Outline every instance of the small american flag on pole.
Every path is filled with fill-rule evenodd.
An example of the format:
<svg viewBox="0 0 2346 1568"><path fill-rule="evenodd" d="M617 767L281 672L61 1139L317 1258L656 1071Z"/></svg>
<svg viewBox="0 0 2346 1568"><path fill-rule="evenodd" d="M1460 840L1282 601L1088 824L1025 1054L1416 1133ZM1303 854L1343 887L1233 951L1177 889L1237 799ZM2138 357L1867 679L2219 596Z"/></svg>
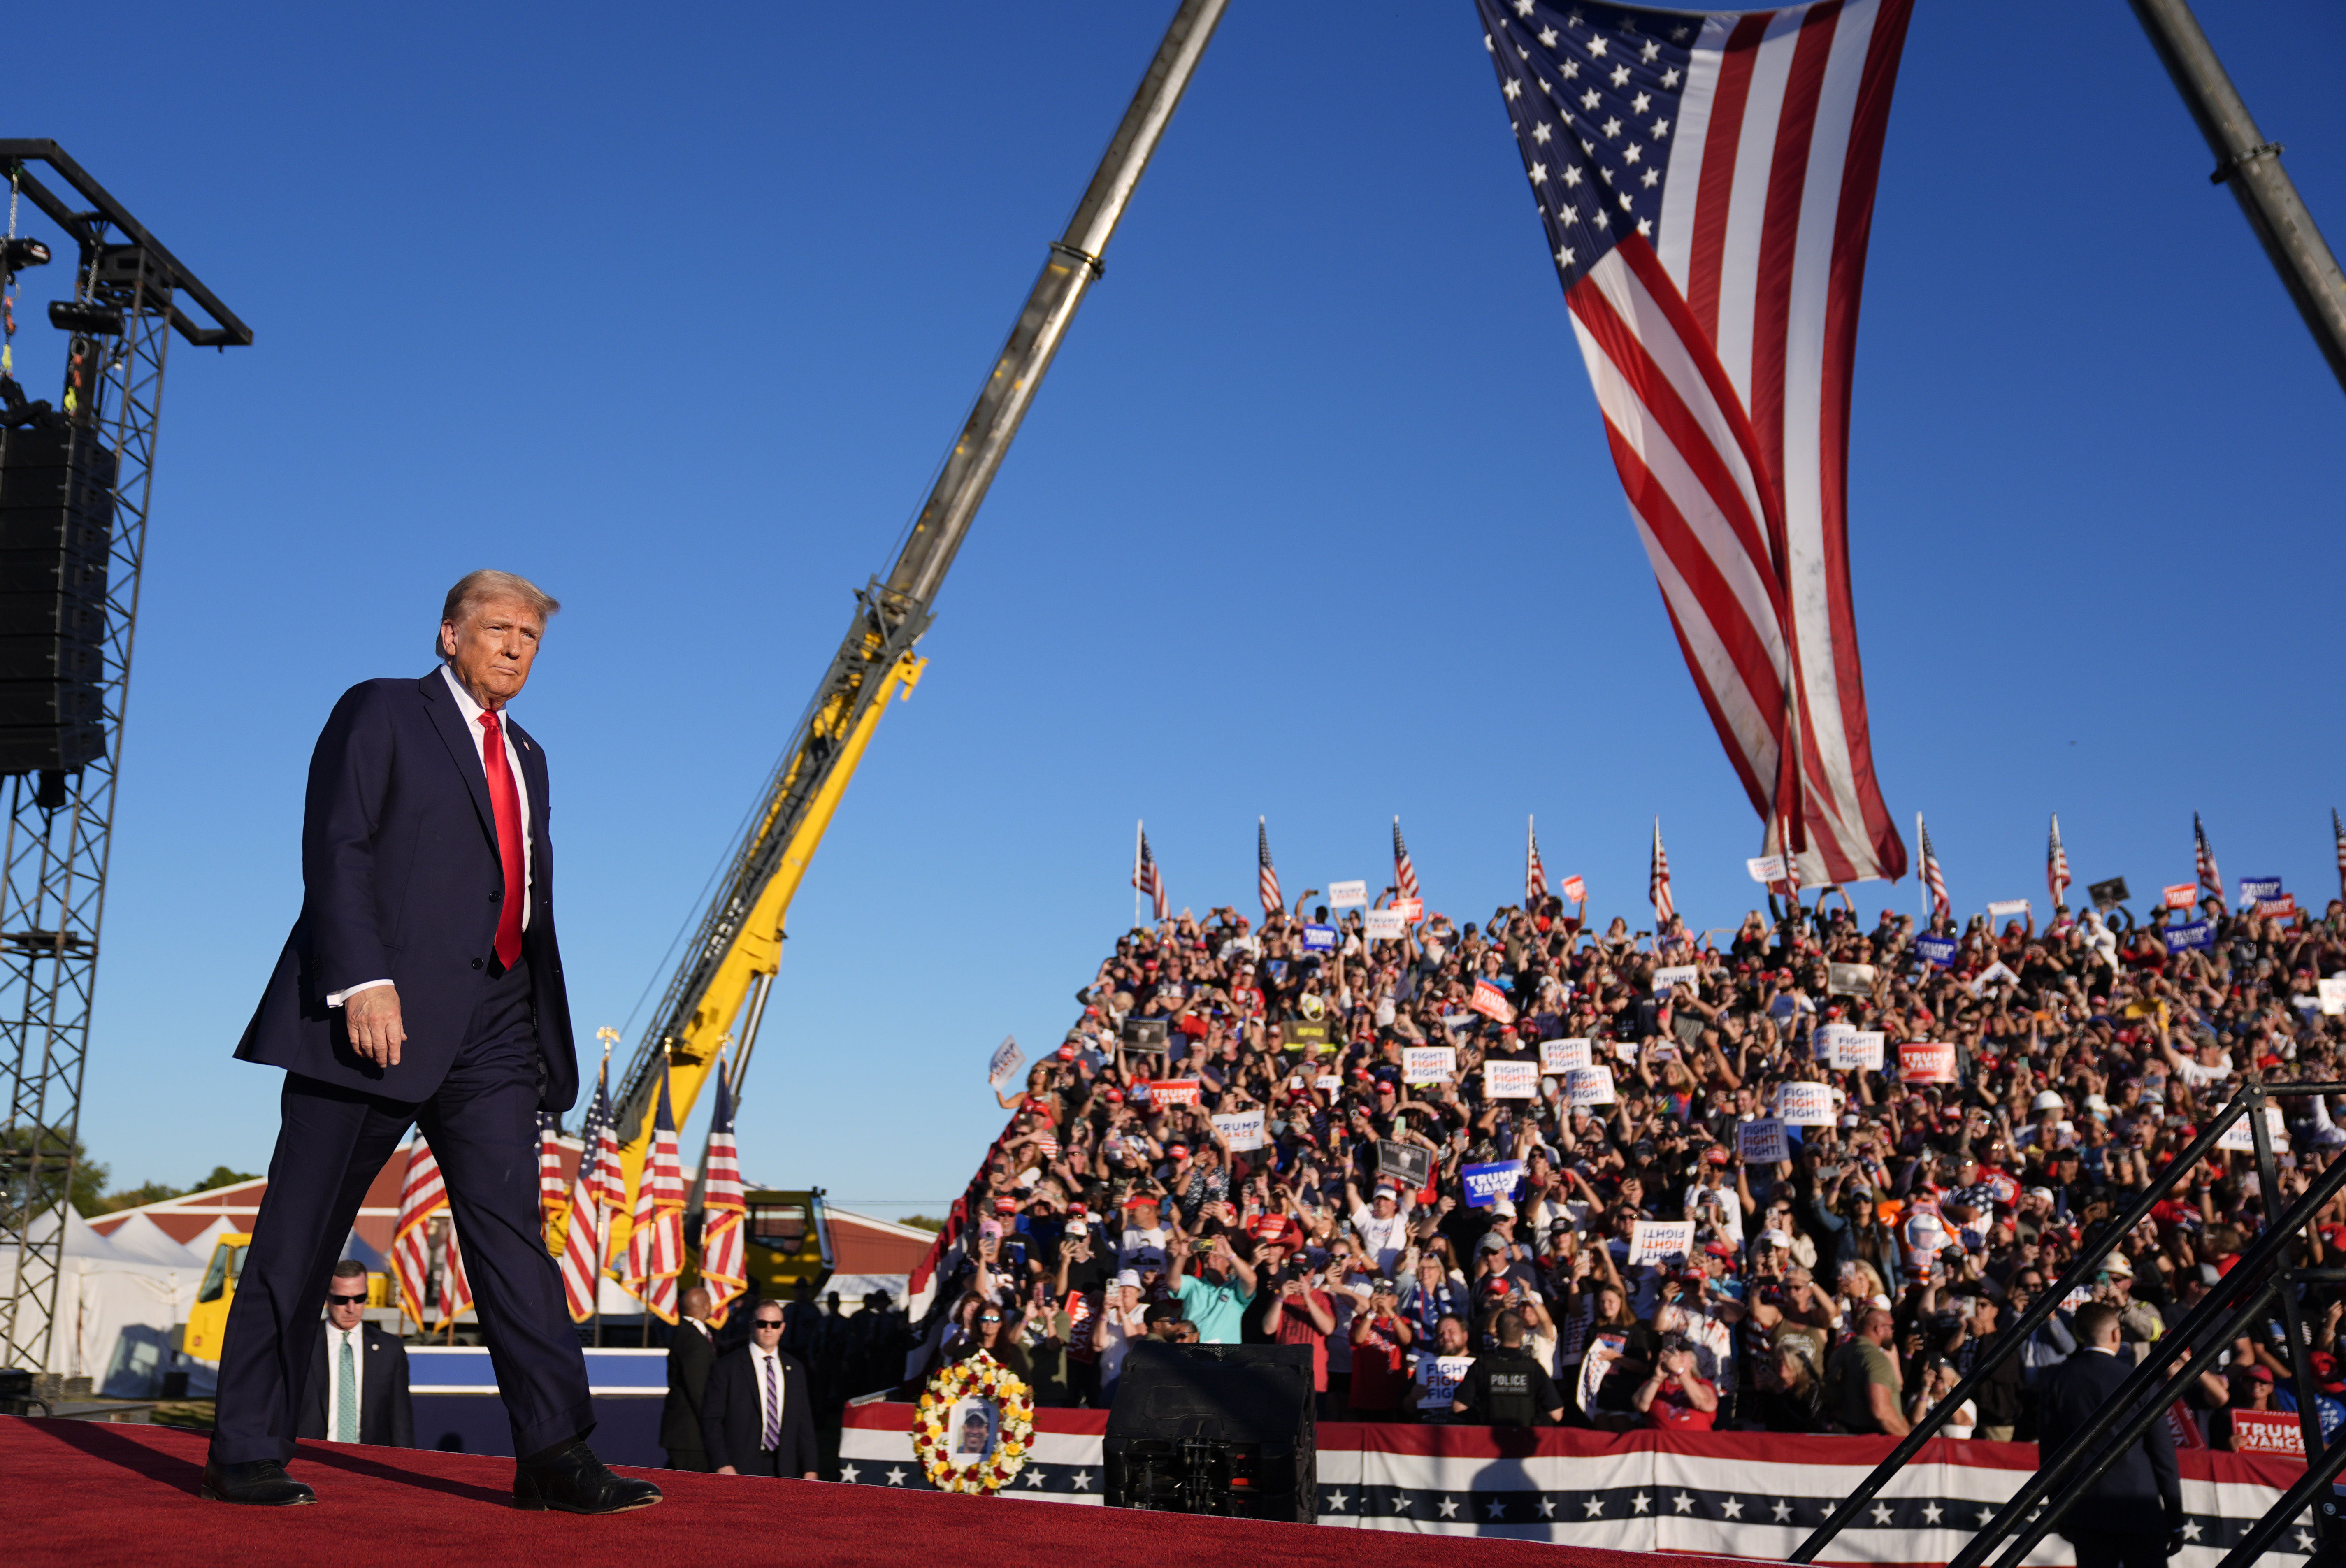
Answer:
<svg viewBox="0 0 2346 1568"><path fill-rule="evenodd" d="M703 1221L699 1278L712 1298L711 1324L721 1328L728 1315L729 1303L748 1287L745 1247L746 1203L740 1176L734 1123L736 1111L727 1076L720 1069L703 1168Z"/></svg>
<svg viewBox="0 0 2346 1568"><path fill-rule="evenodd" d="M1527 817L1527 833L1525 886L1525 905L1535 912L1548 897L1548 885L1536 839L1534 819Z"/></svg>
<svg viewBox="0 0 2346 1568"><path fill-rule="evenodd" d="M1658 930L1668 925L1675 913L1670 889L1670 873L1657 816L1655 820L1649 874L1649 897L1655 910Z"/></svg>
<svg viewBox="0 0 2346 1568"><path fill-rule="evenodd" d="M1402 899L1422 899L1422 894L1416 873L1405 844L1397 816L1393 818L1392 838L1396 895Z"/></svg>
<svg viewBox="0 0 2346 1568"><path fill-rule="evenodd" d="M429 1227L431 1219L446 1203L444 1184L427 1143L420 1135L412 1142L396 1221L391 1262L399 1288L402 1309L421 1329L424 1327L424 1305L431 1266Z"/></svg>
<svg viewBox="0 0 2346 1568"><path fill-rule="evenodd" d="M2224 887L2218 865L2198 815L2195 810L2194 819L2195 850L2195 866L2198 886L2220 901L2224 898Z"/></svg>
<svg viewBox="0 0 2346 1568"><path fill-rule="evenodd" d="M2063 901L2066 889L2072 881L2069 865L2060 837L2057 812L2052 815L2047 853L2047 882L2051 901L2056 905Z"/></svg>
<svg viewBox="0 0 2346 1568"><path fill-rule="evenodd" d="M1259 816L1259 894L1266 917L1276 917L1285 912L1285 907L1267 838L1267 822Z"/></svg>
<svg viewBox="0 0 2346 1568"><path fill-rule="evenodd" d="M671 1325L677 1321L678 1279L683 1262L683 1217L685 1196L676 1129L670 1107L667 1066L663 1064L652 1144L640 1175L630 1234L620 1283L652 1313Z"/></svg>
<svg viewBox="0 0 2346 1568"><path fill-rule="evenodd" d="M1136 862L1132 883L1134 888L1151 900L1155 919L1161 922L1169 917L1169 906L1161 874L1143 830L1138 833Z"/></svg>
<svg viewBox="0 0 2346 1568"><path fill-rule="evenodd" d="M1931 919L1952 918L1952 906L1941 868L1922 815L1917 812L1917 826L1923 881L1929 895Z"/></svg>
<svg viewBox="0 0 2346 1568"><path fill-rule="evenodd" d="M624 1178L607 1098L607 1054L583 1127L580 1162L572 1180L567 1217L559 1256L567 1308L574 1322L586 1322L596 1312L611 1216L624 1204Z"/></svg>
<svg viewBox="0 0 2346 1568"><path fill-rule="evenodd" d="M566 1196L562 1166L559 1118L550 1113L541 1111L538 1115L539 1134L539 1189L542 1226L549 1252L558 1252L556 1235L558 1222L566 1208Z"/></svg>
<svg viewBox="0 0 2346 1568"><path fill-rule="evenodd" d="M1697 691L1755 811L1770 826L1790 814L1799 884L1900 877L1908 861L1874 776L1851 585L1846 459L1859 304L1884 134L1912 0L1830 0L1746 14L1696 14L1550 0L1476 0L1486 43L1627 498Z"/></svg>
<svg viewBox="0 0 2346 1568"><path fill-rule="evenodd" d="M2333 807L2333 834L2341 893L2341 897L2346 897L2346 823L2341 823L2338 810Z"/></svg>
<svg viewBox="0 0 2346 1568"><path fill-rule="evenodd" d="M444 1329L474 1304L468 1278L464 1267L457 1232L452 1214L445 1230L441 1292L436 1308L434 1329Z"/></svg>

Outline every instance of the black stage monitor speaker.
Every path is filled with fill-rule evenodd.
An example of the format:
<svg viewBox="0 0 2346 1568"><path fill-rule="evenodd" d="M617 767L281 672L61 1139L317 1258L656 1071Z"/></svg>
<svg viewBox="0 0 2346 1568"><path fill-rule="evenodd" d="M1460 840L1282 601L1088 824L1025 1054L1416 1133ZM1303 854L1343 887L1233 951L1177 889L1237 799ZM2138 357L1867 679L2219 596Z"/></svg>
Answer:
<svg viewBox="0 0 2346 1568"><path fill-rule="evenodd" d="M96 433L82 424L0 429L0 775L75 771L105 754L106 741L101 688L116 461Z"/></svg>
<svg viewBox="0 0 2346 1568"><path fill-rule="evenodd" d="M1317 1522L1313 1359L1309 1346L1181 1345L1143 1339L1129 1347L1105 1435L1106 1500L1109 1506Z"/></svg>

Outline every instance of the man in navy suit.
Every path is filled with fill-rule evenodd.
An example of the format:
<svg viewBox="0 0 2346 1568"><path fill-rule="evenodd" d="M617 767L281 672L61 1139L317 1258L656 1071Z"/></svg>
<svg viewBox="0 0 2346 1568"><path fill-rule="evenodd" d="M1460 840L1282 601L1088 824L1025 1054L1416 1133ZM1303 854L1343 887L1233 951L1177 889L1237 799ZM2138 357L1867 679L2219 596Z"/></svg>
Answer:
<svg viewBox="0 0 2346 1568"><path fill-rule="evenodd" d="M536 1113L572 1105L579 1079L553 912L547 767L542 751L504 712L526 682L556 600L517 575L479 570L449 590L436 647L444 663L423 677L369 680L346 691L329 718L311 759L301 844L305 901L236 1056L284 1069L280 1141L225 1333L215 1428L200 1492L221 1502L282 1506L316 1501L311 1488L286 1476L313 1365L318 1308L364 1192L413 1124L422 1129L444 1179L483 1330L513 1432L516 1506L602 1514L658 1502L656 1486L614 1476L586 1446L594 1420L582 1354L538 1227Z"/></svg>
<svg viewBox="0 0 2346 1568"><path fill-rule="evenodd" d="M2073 1503L2056 1528L2076 1546L2078 1568L2160 1568L2181 1545L2182 1508L2173 1434L2164 1419L2152 1422L2141 1439ZM2120 1313L2106 1303L2094 1301L2077 1308L2074 1326L2083 1347L2048 1374L2041 1400L2039 1454L2049 1459L2109 1402L2137 1367L2133 1358L2120 1354Z"/></svg>
<svg viewBox="0 0 2346 1568"><path fill-rule="evenodd" d="M806 1375L800 1361L779 1349L785 1319L780 1302L759 1298L751 1312L751 1341L719 1357L710 1371L700 1408L706 1455L718 1474L819 1478L817 1440Z"/></svg>

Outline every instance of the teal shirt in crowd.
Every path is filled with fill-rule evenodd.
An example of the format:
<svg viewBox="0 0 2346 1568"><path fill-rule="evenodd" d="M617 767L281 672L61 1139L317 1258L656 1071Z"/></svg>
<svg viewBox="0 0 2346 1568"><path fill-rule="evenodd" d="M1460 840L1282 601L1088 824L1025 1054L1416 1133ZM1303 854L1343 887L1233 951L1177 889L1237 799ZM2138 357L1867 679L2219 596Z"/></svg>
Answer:
<svg viewBox="0 0 2346 1568"><path fill-rule="evenodd" d="M1177 1286L1177 1293L1183 1305L1185 1317L1197 1325L1200 1342L1209 1344L1235 1344L1240 1342L1242 1312L1254 1298L1253 1289L1240 1288L1234 1274L1219 1283L1201 1277L1183 1276Z"/></svg>

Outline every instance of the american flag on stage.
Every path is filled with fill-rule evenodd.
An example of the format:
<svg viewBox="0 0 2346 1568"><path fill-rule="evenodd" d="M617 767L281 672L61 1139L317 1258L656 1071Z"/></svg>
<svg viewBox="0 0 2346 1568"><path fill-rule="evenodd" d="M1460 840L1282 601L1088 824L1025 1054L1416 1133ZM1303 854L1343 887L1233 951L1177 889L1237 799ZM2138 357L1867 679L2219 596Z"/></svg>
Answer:
<svg viewBox="0 0 2346 1568"><path fill-rule="evenodd" d="M1162 921L1169 917L1169 906L1161 874L1143 830L1138 831L1132 886L1151 899L1155 920Z"/></svg>
<svg viewBox="0 0 2346 1568"><path fill-rule="evenodd" d="M677 1321L678 1279L683 1262L683 1218L685 1197L676 1128L671 1112L667 1068L664 1063L655 1120L653 1143L641 1171L620 1283L652 1313L671 1325Z"/></svg>
<svg viewBox="0 0 2346 1568"><path fill-rule="evenodd" d="M624 1207L624 1176L608 1101L607 1054L582 1131L581 1158L572 1182L566 1231L559 1255L567 1308L574 1322L586 1322L597 1311L599 1285L611 1230L611 1216Z"/></svg>
<svg viewBox="0 0 2346 1568"><path fill-rule="evenodd" d="M1535 912L1544 903L1548 894L1548 885L1536 839L1534 820L1527 816L1527 853L1525 881L1525 906Z"/></svg>
<svg viewBox="0 0 2346 1568"><path fill-rule="evenodd" d="M1939 862L1936 857L1922 815L1917 812L1917 823L1922 874L1931 900L1930 912L1933 919L1952 918L1952 906Z"/></svg>
<svg viewBox="0 0 2346 1568"><path fill-rule="evenodd" d="M1658 932L1668 925L1674 915L1674 906L1671 896L1669 869L1658 826L1658 817L1655 820L1649 875L1649 897L1655 910Z"/></svg>
<svg viewBox="0 0 2346 1568"><path fill-rule="evenodd" d="M424 1326L424 1306L431 1267L429 1221L446 1203L444 1185L434 1157L420 1135L412 1141L395 1226L391 1258L393 1274L398 1284L403 1313L413 1318L419 1330Z"/></svg>
<svg viewBox="0 0 2346 1568"><path fill-rule="evenodd" d="M2047 853L2047 881L2051 901L2056 906L2063 901L2066 889L2072 881L2069 865L2059 834L2057 812L2052 815Z"/></svg>
<svg viewBox="0 0 2346 1568"><path fill-rule="evenodd" d="M1280 884L1268 844L1266 820L1259 816L1259 895L1267 919L1285 913Z"/></svg>
<svg viewBox="0 0 2346 1568"><path fill-rule="evenodd" d="M1422 899L1421 889L1396 816L1393 820L1392 839L1396 896L1402 899Z"/></svg>
<svg viewBox="0 0 2346 1568"><path fill-rule="evenodd" d="M541 1111L538 1115L539 1134L539 1189L542 1227L549 1253L558 1253L557 1227L567 1205L562 1166L559 1120L554 1114Z"/></svg>
<svg viewBox="0 0 2346 1568"><path fill-rule="evenodd" d="M2198 813L2194 812L2195 867L2198 886L2220 901L2225 897L2222 879Z"/></svg>
<svg viewBox="0 0 2346 1568"><path fill-rule="evenodd" d="M464 1311L472 1308L474 1303L468 1278L464 1267L453 1211L444 1234L444 1267L434 1329L444 1329Z"/></svg>
<svg viewBox="0 0 2346 1568"><path fill-rule="evenodd" d="M1790 813L1804 885L1902 875L1908 861L1873 775L1845 538L1847 435L1858 305L1884 130L1912 0L1835 0L1763 12L1714 15L1531 0L1475 0L1627 496L1692 677L1753 808L1770 827Z"/></svg>
<svg viewBox="0 0 2346 1568"><path fill-rule="evenodd" d="M713 1327L721 1327L729 1314L729 1304L748 1287L745 1245L746 1206L734 1126L735 1106L727 1076L720 1069L703 1167L703 1215L699 1280L709 1291L713 1304L709 1320Z"/></svg>

